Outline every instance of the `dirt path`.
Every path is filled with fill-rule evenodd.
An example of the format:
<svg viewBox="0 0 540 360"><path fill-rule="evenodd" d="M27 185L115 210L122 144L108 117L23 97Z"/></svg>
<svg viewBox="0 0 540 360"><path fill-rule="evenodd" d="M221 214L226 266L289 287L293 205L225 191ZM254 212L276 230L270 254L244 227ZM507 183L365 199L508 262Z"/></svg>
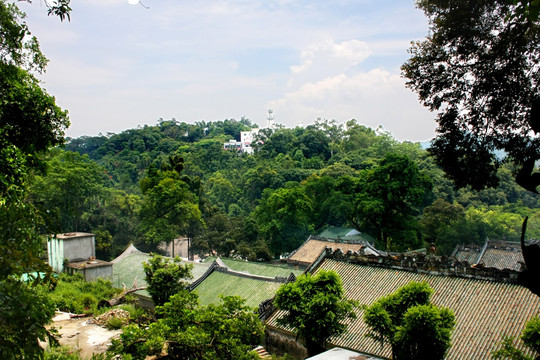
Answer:
<svg viewBox="0 0 540 360"><path fill-rule="evenodd" d="M65 345L73 349L80 350L82 359L89 359L95 353L101 353L105 352L111 343L111 339L118 336L122 330L109 330L94 324L88 322L94 318L90 317L70 319L69 314L61 313L54 318L53 326L57 328L60 335L59 341L61 345Z"/></svg>

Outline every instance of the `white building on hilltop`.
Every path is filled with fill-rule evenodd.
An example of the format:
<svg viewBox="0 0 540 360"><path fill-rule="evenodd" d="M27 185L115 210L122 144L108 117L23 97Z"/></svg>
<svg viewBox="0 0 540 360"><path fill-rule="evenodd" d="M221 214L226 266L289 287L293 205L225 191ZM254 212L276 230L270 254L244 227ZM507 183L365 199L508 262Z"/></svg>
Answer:
<svg viewBox="0 0 540 360"><path fill-rule="evenodd" d="M256 128L249 131L244 131L240 132L240 141L233 139L229 140L229 142L224 143L224 149L229 150L235 150L244 153L253 154L254 151L252 146L251 146L255 138L258 134L261 129L260 128ZM269 109L267 117L267 128L271 129L275 129L273 109Z"/></svg>
<svg viewBox="0 0 540 360"><path fill-rule="evenodd" d="M255 137L259 132L260 128L258 128L248 131L242 131L240 134L240 141L233 139L229 140L229 142L224 143L224 149L229 150L235 150L244 153L252 154L254 150L251 145Z"/></svg>

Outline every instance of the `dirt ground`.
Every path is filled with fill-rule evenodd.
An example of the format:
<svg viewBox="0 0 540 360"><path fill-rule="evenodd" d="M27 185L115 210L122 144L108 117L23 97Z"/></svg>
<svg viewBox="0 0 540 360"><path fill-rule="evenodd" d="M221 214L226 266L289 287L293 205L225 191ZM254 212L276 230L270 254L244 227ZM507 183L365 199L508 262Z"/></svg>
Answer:
<svg viewBox="0 0 540 360"><path fill-rule="evenodd" d="M89 359L95 353L101 353L105 352L111 343L111 339L119 336L122 330L109 330L89 322L93 317L78 318L72 319L69 314L63 313L58 313L53 320L53 326L57 329L60 335L59 341L61 345L65 345L76 350L80 350L82 359Z"/></svg>

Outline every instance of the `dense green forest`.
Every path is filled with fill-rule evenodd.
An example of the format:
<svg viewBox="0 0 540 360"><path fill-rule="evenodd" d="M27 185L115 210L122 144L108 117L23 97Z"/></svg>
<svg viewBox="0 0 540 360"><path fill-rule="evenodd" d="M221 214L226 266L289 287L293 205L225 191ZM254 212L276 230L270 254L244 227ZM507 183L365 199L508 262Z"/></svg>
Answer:
<svg viewBox="0 0 540 360"><path fill-rule="evenodd" d="M512 164L505 164L498 172L500 186L477 191L467 188L456 188L419 143L398 142L390 133L364 126L354 120L342 124L324 119L306 127L261 129L254 143L255 152L251 155L224 149L223 143L231 139L240 140L240 132L256 127L249 119L189 123L160 119L157 125L127 130L121 133L68 139L64 148L53 149L46 155L47 172L33 176L29 197L47 219L48 226L58 232L87 231L97 233L98 255L106 260L115 257L131 242L145 250L155 250L158 243L182 236L190 237L194 253L203 255L213 252L221 256L238 256L252 260L269 260L294 250L311 234L317 234L327 226L348 226L373 235L377 248L398 251L416 249L434 242L440 254L449 254L457 243L483 243L486 238L518 241L523 216L531 216L528 236L538 238L540 234L540 206L537 197L519 187L514 181Z"/></svg>

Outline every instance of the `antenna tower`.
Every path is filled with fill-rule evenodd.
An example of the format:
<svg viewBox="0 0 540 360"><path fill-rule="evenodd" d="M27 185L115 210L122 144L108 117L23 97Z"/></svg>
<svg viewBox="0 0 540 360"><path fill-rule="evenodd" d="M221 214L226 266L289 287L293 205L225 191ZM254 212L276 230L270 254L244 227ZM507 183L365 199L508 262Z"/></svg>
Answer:
<svg viewBox="0 0 540 360"><path fill-rule="evenodd" d="M269 109L267 115L267 128L272 129L274 128L274 114L272 109Z"/></svg>

